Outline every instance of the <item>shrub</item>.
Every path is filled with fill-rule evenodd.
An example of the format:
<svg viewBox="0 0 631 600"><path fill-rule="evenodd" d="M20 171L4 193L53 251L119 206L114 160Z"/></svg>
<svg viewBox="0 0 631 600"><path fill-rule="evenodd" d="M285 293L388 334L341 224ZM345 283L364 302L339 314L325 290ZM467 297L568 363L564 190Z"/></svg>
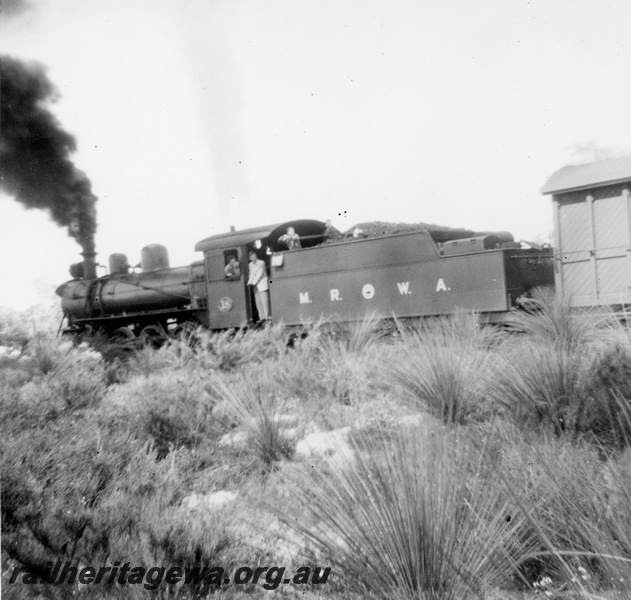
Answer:
<svg viewBox="0 0 631 600"><path fill-rule="evenodd" d="M51 393L59 395L64 401L68 409L72 410L98 404L106 392L104 365L98 361L87 361L83 364L78 361L73 367L69 365L57 373L55 377L49 379Z"/></svg>
<svg viewBox="0 0 631 600"><path fill-rule="evenodd" d="M30 485L22 478L7 478L9 489L3 488L3 551L36 574L43 574L47 561L68 560L74 565L110 565L117 561L147 568L160 565L190 568L220 565L229 568L233 566L230 553L231 539L221 518L215 513L202 521L197 516L186 511L181 502L185 494L177 461L156 461L156 455L149 446L136 447L129 456L118 454L118 460L125 459L122 465L91 455L87 461L96 459L98 468L87 469L84 478L78 469L79 461L76 457L65 465L82 484L72 482L69 490L62 489L69 482L57 472L51 489L40 479L39 486ZM89 589L90 597L117 598L135 597L136 586L101 585ZM60 598L81 594L81 587L76 583L64 586L29 586L33 593L58 593ZM180 591L183 597L205 597L214 587L190 585ZM88 498L75 494L84 492L84 483L90 483L91 489L98 489L99 493ZM163 581L160 587L160 594L170 595L176 591ZM142 587L138 597L146 597ZM101 453L109 454L107 447Z"/></svg>
<svg viewBox="0 0 631 600"><path fill-rule="evenodd" d="M491 392L498 402L504 405L521 425L536 428L551 429L557 436L566 433L576 436L585 426L586 412L588 399L585 393L585 374L590 362L590 355L582 348L570 350L549 344L538 344L525 342L498 362Z"/></svg>
<svg viewBox="0 0 631 600"><path fill-rule="evenodd" d="M69 349L68 343L62 346L58 340L47 338L41 335L36 335L31 345L32 362L38 371L45 375L51 372L61 361L63 356Z"/></svg>
<svg viewBox="0 0 631 600"><path fill-rule="evenodd" d="M147 377L162 370L175 366L176 362L176 357L167 345L156 349L151 345L146 345L131 352L127 362L130 373L137 374Z"/></svg>
<svg viewBox="0 0 631 600"><path fill-rule="evenodd" d="M57 331L61 315L58 305L54 306L37 305L31 307L26 311L21 311L0 307L0 346L12 348L24 353L33 337L53 338Z"/></svg>
<svg viewBox="0 0 631 600"><path fill-rule="evenodd" d="M2 467L3 492L2 513L3 551L35 573L41 573L47 561L82 559L86 564L98 564L107 556L108 532L96 526L99 504L133 451L133 443L118 444L116 439L103 443L94 424L75 412L64 411L56 420L47 422L45 428L26 428L3 440L2 447L3 460Z"/></svg>
<svg viewBox="0 0 631 600"><path fill-rule="evenodd" d="M537 342L552 343L564 350L570 352L586 344L590 344L609 337L615 335L617 323L611 314L600 312L596 310L579 312L571 307L570 297L561 297L549 288L537 288L533 293L528 312L520 311L513 313L507 322L507 326L511 329L526 334Z"/></svg>
<svg viewBox="0 0 631 600"><path fill-rule="evenodd" d="M349 405L355 405L369 393L369 374L366 368L369 348L361 352L348 349L347 341L330 338L325 338L321 343L317 354L312 363L312 374L317 379L311 391L327 399L332 399L340 404Z"/></svg>
<svg viewBox="0 0 631 600"><path fill-rule="evenodd" d="M102 429L113 432L122 428L144 443L148 441L153 444L160 458L164 458L170 451L181 447L190 448L195 447L207 439L213 440L218 436L219 428L212 418L211 413L214 401L206 390L202 377L188 371L167 370L152 374L147 377L138 377L110 391L96 415L97 421Z"/></svg>
<svg viewBox="0 0 631 600"><path fill-rule="evenodd" d="M26 381L21 377L16 377L16 386L9 388L6 402L0 403L7 434L14 434L30 428L45 428L48 422L63 417L68 411L75 411L98 405L106 391L106 383L104 365L99 355L88 351L73 349L58 355L55 360L56 368L42 376L38 368L34 378L30 377L31 381Z"/></svg>
<svg viewBox="0 0 631 600"><path fill-rule="evenodd" d="M527 505L522 498L534 495L545 500L527 512L533 535L539 536L540 549L530 563L531 585L548 576L548 587L559 590L569 588L582 593L599 589L615 589L628 591L628 582L631 575L631 472L628 467L628 457L601 461L596 449L584 444L569 443L565 440L540 440L536 443L525 442L514 435L512 444L506 450L500 471L505 474L507 487L522 506Z"/></svg>
<svg viewBox="0 0 631 600"><path fill-rule="evenodd" d="M507 409L507 413L522 426L551 431L558 436L566 436L574 440L585 436L603 448L622 447L631 441L631 390L630 386L631 362L627 348L608 343L595 346L582 346L570 347L549 342L532 342L524 339L522 344L513 346L496 362L494 372L490 377L489 391L496 401Z"/></svg>
<svg viewBox="0 0 631 600"><path fill-rule="evenodd" d="M213 549L213 544L199 546L200 539L207 539L221 528L208 527L211 523L206 523L207 531L202 530L191 518L187 524L187 516L180 506L186 492L181 475L179 456L175 454L173 460L156 461L156 454L149 444L143 449L134 453L126 468L109 489L101 501L100 526L110 531L112 552L120 559L132 556L148 565L165 564L194 565L200 558L205 559Z"/></svg>
<svg viewBox="0 0 631 600"><path fill-rule="evenodd" d="M598 349L593 359L588 376L587 391L591 399L591 418L588 431L598 443L607 448L615 448L620 449L631 446L631 347L615 342Z"/></svg>
<svg viewBox="0 0 631 600"><path fill-rule="evenodd" d="M160 413L158 402L134 418L139 405L123 407L116 403L116 393L97 408L68 411L61 404L54 420L30 406L31 400L18 394L13 399L19 406L8 409L3 405L3 414L12 417L11 434L2 438L2 511L3 555L40 574L48 561L60 560L91 565L110 564L119 558L147 567L157 564L178 564L189 567L208 563L226 565L228 560L223 550L229 547L229 539L219 519L211 520L203 527L179 508L187 487L197 474L190 471L198 465L187 447L202 441L198 434L210 430L201 406L184 396L172 412ZM91 592L102 598L121 591L104 585ZM76 586L53 588L63 598L77 592ZM169 451L169 460L158 461L162 443ZM156 431L147 432L142 428L157 422ZM208 592L190 587L189 594ZM141 379L142 387L148 387L147 379ZM32 593L46 591L35 586ZM206 483L212 485L206 473ZM122 591L117 597L127 597Z"/></svg>
<svg viewBox="0 0 631 600"><path fill-rule="evenodd" d="M21 313L3 308L0 311L0 346L4 346L18 349L22 351L24 350L31 336L28 325L28 320L26 315Z"/></svg>
<svg viewBox="0 0 631 600"><path fill-rule="evenodd" d="M271 367L284 394L306 401L302 405L312 418L325 417L331 408L331 401L343 406L357 406L374 397L378 397L389 391L389 386L383 375L383 366L390 356L392 346L386 336L387 324L371 315L355 323L329 325L322 321L305 327L304 337L294 339L291 351L283 355Z"/></svg>
<svg viewBox="0 0 631 600"><path fill-rule="evenodd" d="M187 424L181 416L177 414L170 415L160 412L154 408L150 408L145 421L145 429L148 435L152 438L155 451L159 460L167 456L173 449L183 447L189 447L194 446L197 440Z"/></svg>
<svg viewBox="0 0 631 600"><path fill-rule="evenodd" d="M327 337L333 337L338 340L349 353L358 354L363 354L381 341L391 328L389 328L385 320L379 317L374 313L369 313L359 320L346 323L339 323L328 327L329 332ZM326 327L324 323L319 327Z"/></svg>
<svg viewBox="0 0 631 600"><path fill-rule="evenodd" d="M138 348L139 342L137 338L129 338L99 329L94 330L90 330L74 336L74 343L81 345L86 344L94 351L100 353L108 367L117 362L120 364L126 363L128 360Z"/></svg>
<svg viewBox="0 0 631 600"><path fill-rule="evenodd" d="M252 330L230 330L219 333L204 333L199 336L200 344L199 353L211 358L214 367L223 371L230 372L245 364L277 358L286 351L286 338L283 325L278 325Z"/></svg>
<svg viewBox="0 0 631 600"><path fill-rule="evenodd" d="M236 378L228 384L222 379L216 378L215 386L223 400L234 413L238 421L246 430L253 448L264 469L268 470L281 460L291 458L295 449L295 434L287 434L287 430L283 420L283 404L279 399L273 385L255 372L253 376Z"/></svg>
<svg viewBox="0 0 631 600"><path fill-rule="evenodd" d="M124 383L129 380L130 374L126 361L126 359L118 357L111 358L108 360L104 355L104 368L105 382L108 387L111 386Z"/></svg>

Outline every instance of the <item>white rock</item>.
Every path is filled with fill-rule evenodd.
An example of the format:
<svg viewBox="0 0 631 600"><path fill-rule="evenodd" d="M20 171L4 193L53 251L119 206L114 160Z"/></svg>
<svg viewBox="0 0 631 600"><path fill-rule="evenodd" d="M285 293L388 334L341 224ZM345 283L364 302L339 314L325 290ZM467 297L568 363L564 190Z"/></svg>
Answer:
<svg viewBox="0 0 631 600"><path fill-rule="evenodd" d="M274 421L279 424L279 426L287 428L295 428L298 423L298 417L294 415L288 414L276 414L274 417Z"/></svg>
<svg viewBox="0 0 631 600"><path fill-rule="evenodd" d="M222 506L231 502L237 498L237 493L225 490L222 490L217 492L212 493L205 496L205 505L210 508L217 508Z"/></svg>
<svg viewBox="0 0 631 600"><path fill-rule="evenodd" d="M313 454L326 455L334 453L342 445L347 444L348 436L350 431L350 427L346 427L336 430L315 432L308 435L297 444L296 450L296 454L304 456L308 456Z"/></svg>
<svg viewBox="0 0 631 600"><path fill-rule="evenodd" d="M218 441L218 445L223 447L230 446L240 446L245 444L248 438L248 435L246 431L233 431L222 436Z"/></svg>
<svg viewBox="0 0 631 600"><path fill-rule="evenodd" d="M195 493L183 498L181 506L185 509L191 511L198 511L215 510L224 506L237 498L237 493L225 490L218 491L206 494L201 494Z"/></svg>
<svg viewBox="0 0 631 600"><path fill-rule="evenodd" d="M404 416L399 418L398 421L403 427L407 427L414 428L426 425L428 424L428 420L427 416L420 413L417 413Z"/></svg>
<svg viewBox="0 0 631 600"><path fill-rule="evenodd" d="M348 436L350 431L350 427L346 427L339 429L330 431L316 432L308 435L303 439L299 441L296 447L296 458L308 459L315 456L324 458L330 463L334 463L340 466L354 461L354 455L352 450L348 443Z"/></svg>
<svg viewBox="0 0 631 600"><path fill-rule="evenodd" d="M300 432L299 428L293 427L295 428L288 428L283 430L283 434L286 438L290 440L294 439L298 436Z"/></svg>

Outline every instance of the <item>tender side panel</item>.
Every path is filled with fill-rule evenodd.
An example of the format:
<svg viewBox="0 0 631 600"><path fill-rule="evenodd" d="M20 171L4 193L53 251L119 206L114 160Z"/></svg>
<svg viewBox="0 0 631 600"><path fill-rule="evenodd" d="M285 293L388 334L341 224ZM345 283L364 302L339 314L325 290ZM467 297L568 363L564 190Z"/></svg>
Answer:
<svg viewBox="0 0 631 600"><path fill-rule="evenodd" d="M483 253L441 258L434 252L435 259L419 258L427 255L414 246L415 239L422 244L424 237L421 233L408 236L367 240L361 243L342 244L284 253L281 266L274 267L270 289L275 318L280 315L285 323L294 324L324 316L336 321L357 319L371 312L384 316L410 317L448 314L460 309L484 312L504 311L508 309L503 252L499 250ZM326 255L326 269L315 273L312 267L314 256ZM361 261L362 266L353 268L349 266ZM395 241L404 241L404 245L395 245Z"/></svg>
<svg viewBox="0 0 631 600"><path fill-rule="evenodd" d="M631 207L629 195L629 182L590 190L585 190L556 195L554 199L557 212L559 250L556 257L557 265L557 285L571 300L573 306L583 306L631 303Z"/></svg>
<svg viewBox="0 0 631 600"><path fill-rule="evenodd" d="M434 243L427 232L417 232L410 234L406 234L381 238L373 238L333 244L282 253L294 264L300 264L300 275L306 275L318 274L342 270L386 267L416 261L437 259L439 255ZM282 268L278 274L283 277Z"/></svg>

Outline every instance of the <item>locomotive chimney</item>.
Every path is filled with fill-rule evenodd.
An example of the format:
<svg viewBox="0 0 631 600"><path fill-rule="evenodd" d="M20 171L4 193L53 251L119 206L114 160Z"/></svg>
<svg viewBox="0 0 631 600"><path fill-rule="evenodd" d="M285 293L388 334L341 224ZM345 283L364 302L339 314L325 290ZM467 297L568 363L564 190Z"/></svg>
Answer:
<svg viewBox="0 0 631 600"><path fill-rule="evenodd" d="M85 251L81 253L84 258L83 263L84 270L83 271L83 279L97 279L96 269L96 265L95 258L97 253L92 251Z"/></svg>

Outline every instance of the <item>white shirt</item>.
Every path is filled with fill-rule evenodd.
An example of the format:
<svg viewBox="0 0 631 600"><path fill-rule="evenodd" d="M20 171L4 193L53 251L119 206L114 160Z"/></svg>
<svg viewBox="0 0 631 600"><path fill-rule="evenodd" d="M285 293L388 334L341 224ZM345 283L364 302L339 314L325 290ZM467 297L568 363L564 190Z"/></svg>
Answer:
<svg viewBox="0 0 631 600"><path fill-rule="evenodd" d="M269 289L269 285L264 261L258 259L254 262L249 263L249 274L248 285L255 285L258 291L266 291Z"/></svg>

